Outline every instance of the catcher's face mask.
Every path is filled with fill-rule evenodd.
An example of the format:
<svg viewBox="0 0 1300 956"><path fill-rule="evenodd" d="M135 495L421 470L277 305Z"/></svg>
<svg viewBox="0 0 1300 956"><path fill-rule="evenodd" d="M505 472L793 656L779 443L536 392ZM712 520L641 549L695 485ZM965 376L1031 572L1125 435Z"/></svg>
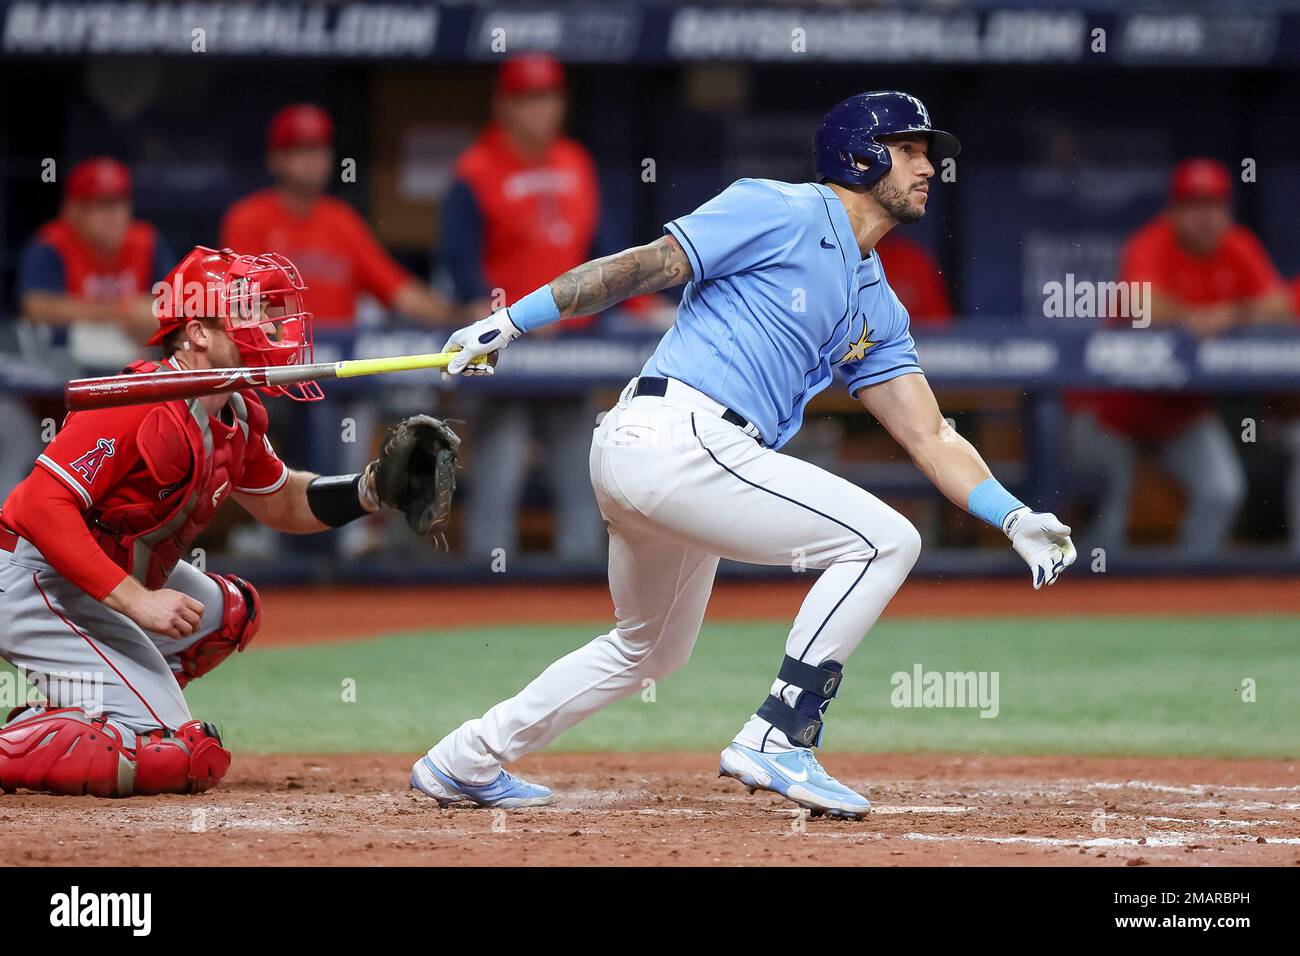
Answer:
<svg viewBox="0 0 1300 956"><path fill-rule="evenodd" d="M294 264L280 254L239 255L228 249L215 250L197 246L172 272L156 299L161 328L150 341L155 343L193 317L220 320L227 335L235 345L244 365L285 367L313 361L311 314L305 306L306 285ZM271 395L284 395L299 401L313 401L324 397L318 383L309 382L283 386L265 386L262 391Z"/></svg>

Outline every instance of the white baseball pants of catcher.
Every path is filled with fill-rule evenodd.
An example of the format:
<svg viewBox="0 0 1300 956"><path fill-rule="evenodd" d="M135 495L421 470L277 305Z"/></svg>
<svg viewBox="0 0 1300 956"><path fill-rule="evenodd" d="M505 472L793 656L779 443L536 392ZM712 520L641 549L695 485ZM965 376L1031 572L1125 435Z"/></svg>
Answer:
<svg viewBox="0 0 1300 956"><path fill-rule="evenodd" d="M635 379L596 429L590 456L590 478L609 533L608 576L618 622L613 629L555 662L516 695L460 726L428 751L436 766L467 784L489 784L503 765L547 745L560 733L610 703L641 690L646 679L662 679L686 663L698 638L720 557L753 564L823 569L804 601L786 640L785 655L816 666L832 661L842 665L872 627L915 563L922 542L909 521L862 488L808 463L763 447L753 430L725 422L721 405L689 386L670 380L666 396L633 396ZM792 747L783 734L753 714L735 738L740 744L773 752ZM799 690L777 679L769 691L794 707ZM755 687L755 705L763 700L762 688ZM774 653L774 674L782 660Z"/></svg>

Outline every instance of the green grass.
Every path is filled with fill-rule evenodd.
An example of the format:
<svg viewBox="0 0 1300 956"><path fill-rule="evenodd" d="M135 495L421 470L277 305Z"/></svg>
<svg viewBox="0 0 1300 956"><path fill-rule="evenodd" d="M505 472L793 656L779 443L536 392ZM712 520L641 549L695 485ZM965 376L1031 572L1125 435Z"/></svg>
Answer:
<svg viewBox="0 0 1300 956"><path fill-rule="evenodd" d="M1293 617L902 620L881 622L854 656L838 700L830 708L826 746L831 751L932 751L1293 757L1300 753L1300 620ZM555 659L599 633L601 624L397 634L375 640L298 648L274 648L242 654L190 687L193 713L218 723L232 748L245 751L419 751L444 733L520 688ZM786 627L774 622L708 624L688 665L655 687L653 703L634 695L576 726L555 744L560 749L633 751L721 749L764 696L780 656ZM997 671L999 678L999 715L987 720L974 709L916 709L891 706L891 674L911 671L918 662L928 671ZM1242 702L1242 679L1255 679L1257 702ZM344 701L346 680L355 681L355 702Z"/></svg>

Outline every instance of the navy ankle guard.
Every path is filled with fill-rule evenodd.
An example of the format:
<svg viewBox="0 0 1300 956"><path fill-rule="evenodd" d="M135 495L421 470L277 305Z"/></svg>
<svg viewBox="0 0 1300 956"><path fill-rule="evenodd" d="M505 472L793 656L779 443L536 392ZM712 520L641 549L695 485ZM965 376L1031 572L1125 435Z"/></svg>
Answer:
<svg viewBox="0 0 1300 956"><path fill-rule="evenodd" d="M785 656L777 678L802 691L798 703L802 704L806 694L816 713L820 714L828 702L836 696L843 676L839 663L829 661L827 666L819 667ZM756 712L757 716L783 732L791 742L801 746L814 747L820 743L823 727L822 720L788 704L779 697L770 694Z"/></svg>

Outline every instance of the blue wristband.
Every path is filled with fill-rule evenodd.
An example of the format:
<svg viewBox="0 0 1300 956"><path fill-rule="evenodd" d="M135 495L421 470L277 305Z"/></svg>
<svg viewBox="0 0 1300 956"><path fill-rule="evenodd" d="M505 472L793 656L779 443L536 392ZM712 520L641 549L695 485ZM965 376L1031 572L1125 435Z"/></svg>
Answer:
<svg viewBox="0 0 1300 956"><path fill-rule="evenodd" d="M561 316L548 285L544 285L518 300L508 310L511 320L519 330L525 333L558 320Z"/></svg>
<svg viewBox="0 0 1300 956"><path fill-rule="evenodd" d="M989 478L977 485L971 492L968 499L967 510L987 523L1001 529L1008 514L1017 509L1025 506L1002 486L995 478Z"/></svg>

